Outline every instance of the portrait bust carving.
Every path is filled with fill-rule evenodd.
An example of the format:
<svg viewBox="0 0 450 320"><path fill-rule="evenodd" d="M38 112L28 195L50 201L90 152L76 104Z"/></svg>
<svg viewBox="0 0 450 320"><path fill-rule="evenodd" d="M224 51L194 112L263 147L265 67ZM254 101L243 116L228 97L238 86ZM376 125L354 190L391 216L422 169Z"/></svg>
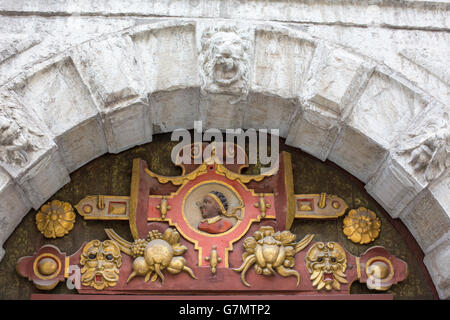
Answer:
<svg viewBox="0 0 450 320"><path fill-rule="evenodd" d="M203 199L203 200L199 206L203 218L197 228L202 231L214 234L222 233L228 231L233 225L231 222L222 218L222 215L225 215L228 209L228 202L225 196L221 192L217 191L210 191Z"/></svg>

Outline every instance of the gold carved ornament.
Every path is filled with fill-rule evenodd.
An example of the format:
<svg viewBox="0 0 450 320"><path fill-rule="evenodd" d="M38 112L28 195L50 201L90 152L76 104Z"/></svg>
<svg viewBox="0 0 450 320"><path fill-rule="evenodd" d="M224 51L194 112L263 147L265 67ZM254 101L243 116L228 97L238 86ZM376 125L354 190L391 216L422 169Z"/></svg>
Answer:
<svg viewBox="0 0 450 320"><path fill-rule="evenodd" d="M160 211L161 215L161 219L165 220L167 212L172 209L170 205L168 205L168 201L166 196L163 196L159 205L156 206L156 208Z"/></svg>
<svg viewBox="0 0 450 320"><path fill-rule="evenodd" d="M263 219L266 215L267 209L270 209L271 207L270 203L266 203L264 196L264 194L261 194L260 193L258 202L253 205L257 208L259 208L261 217L263 217Z"/></svg>
<svg viewBox="0 0 450 320"><path fill-rule="evenodd" d="M344 218L343 225L344 223L343 231L347 238L351 240L352 242L362 244L367 244L375 240L379 235L381 226L381 222L374 212L363 207L359 207L358 209L354 209L349 211L348 215Z"/></svg>
<svg viewBox="0 0 450 320"><path fill-rule="evenodd" d="M233 270L241 273L241 280L244 285L250 287L250 285L245 279L245 275L248 269L253 265L257 274L262 274L266 276L271 276L277 273L283 277L292 276L297 276L297 287L300 282L300 276L298 272L292 269L295 263L294 256L308 245L313 239L314 235L307 235L299 242L295 242L296 236L287 230L275 233L273 227L269 226L263 226L250 237L246 238L243 244L245 252L242 256L243 264L238 268Z"/></svg>
<svg viewBox="0 0 450 320"><path fill-rule="evenodd" d="M210 262L211 273L214 274L216 274L217 270L217 266L222 260L218 255L217 248L218 247L214 245L212 248L210 255L211 256L205 257L205 260Z"/></svg>
<svg viewBox="0 0 450 320"><path fill-rule="evenodd" d="M192 270L186 266L186 259L181 256L188 249L178 241L181 239L179 233L171 228L169 228L162 234L157 230L150 231L146 239L138 239L131 243L123 239L119 236L111 229L104 229L109 237L117 242L124 253L133 256L134 260L132 266L133 270L127 280L127 284L136 276L145 276L144 281L147 283L151 276L152 283L159 277L163 283L165 279L162 271L165 270L172 274L177 274L183 271L187 272L192 278L197 279Z"/></svg>
<svg viewBox="0 0 450 320"><path fill-rule="evenodd" d="M70 203L64 202L58 200L54 200L42 206L39 211L36 215L36 222L38 230L47 238L51 238L62 237L70 232L73 228L75 221L76 215Z"/></svg>
<svg viewBox="0 0 450 320"><path fill-rule="evenodd" d="M119 279L119 270L122 265L122 258L120 248L116 242L111 240L106 240L102 242L98 240L93 240L86 244L82 252L80 259L80 265L82 266L81 273L81 281L84 286L91 286L98 290L103 290L104 288L116 286Z"/></svg>
<svg viewBox="0 0 450 320"><path fill-rule="evenodd" d="M342 246L334 242L322 243L324 242L317 242L307 252L305 259L307 269L311 275L310 278L312 284L317 290L321 290L324 288L329 291L330 289L340 290L340 283L348 283L345 272L347 265L347 260L345 251Z"/></svg>

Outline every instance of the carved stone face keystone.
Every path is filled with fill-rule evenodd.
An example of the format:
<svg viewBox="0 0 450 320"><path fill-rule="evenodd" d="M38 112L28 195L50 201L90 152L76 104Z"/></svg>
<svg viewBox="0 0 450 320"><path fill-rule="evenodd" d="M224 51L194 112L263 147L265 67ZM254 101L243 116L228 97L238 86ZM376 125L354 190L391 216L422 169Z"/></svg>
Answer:
<svg viewBox="0 0 450 320"><path fill-rule="evenodd" d="M249 55L252 47L248 32L240 32L234 27L227 27L207 28L202 35L202 49L199 58L201 69L202 91L214 93L230 93L236 95L246 96L248 92L249 66Z"/></svg>

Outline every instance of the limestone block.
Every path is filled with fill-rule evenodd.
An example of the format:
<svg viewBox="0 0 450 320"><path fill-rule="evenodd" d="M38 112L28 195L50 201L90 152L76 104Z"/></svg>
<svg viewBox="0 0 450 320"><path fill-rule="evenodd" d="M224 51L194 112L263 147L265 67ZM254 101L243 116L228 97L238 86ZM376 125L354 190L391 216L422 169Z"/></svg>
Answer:
<svg viewBox="0 0 450 320"><path fill-rule="evenodd" d="M224 94L209 94L200 98L200 103L199 110L205 122L205 129L210 128L226 129L229 128L243 128L244 114L247 105L247 100L230 103L236 99L236 97Z"/></svg>
<svg viewBox="0 0 450 320"><path fill-rule="evenodd" d="M413 63L428 71L433 74L448 85L450 85L450 76L447 71L449 66L449 62L447 58L441 53L442 48L429 47L427 48L410 48L401 50L399 54L407 59Z"/></svg>
<svg viewBox="0 0 450 320"><path fill-rule="evenodd" d="M24 190L26 196L36 210L41 204L61 187L70 180L68 174L67 170L62 160L57 147L51 140L47 134L48 129L43 128L44 124L39 123L38 118L33 109L26 109L17 97L11 91L5 91L0 94L0 165L6 170L21 189Z"/></svg>
<svg viewBox="0 0 450 320"><path fill-rule="evenodd" d="M311 66L309 75L305 87L305 94L303 98L325 111L335 115L345 117L361 89L365 84L369 75L372 70L372 65L364 62L361 58L351 54L339 48L331 48L321 44L316 50Z"/></svg>
<svg viewBox="0 0 450 320"><path fill-rule="evenodd" d="M297 147L325 161L334 143L341 126L341 122L349 113L360 91L364 86L373 67L360 58L341 49L327 46L320 42L315 51L310 67L302 96L303 114L294 121L286 141L288 145Z"/></svg>
<svg viewBox="0 0 450 320"><path fill-rule="evenodd" d="M99 117L93 117L79 124L73 129L60 136L55 138L55 142L59 147L59 151L63 161L69 172L72 172L81 167L85 164L105 153L108 151L105 140L105 135L103 130L101 121Z"/></svg>
<svg viewBox="0 0 450 320"><path fill-rule="evenodd" d="M0 262L4 255L4 250L2 247L4 243L30 209L31 205L28 200L24 197L23 193L4 170L0 166Z"/></svg>
<svg viewBox="0 0 450 320"><path fill-rule="evenodd" d="M382 164L388 153L387 149L382 146L375 141L368 137L363 133L349 126L343 126L337 139L330 152L328 159L334 162L355 176L360 180L366 183Z"/></svg>
<svg viewBox="0 0 450 320"><path fill-rule="evenodd" d="M447 168L445 172L437 179L431 183L428 188L433 195L436 200L447 213L450 213L450 168Z"/></svg>
<svg viewBox="0 0 450 320"><path fill-rule="evenodd" d="M150 107L147 103L140 102L136 102L123 108L108 112L104 120L104 128L109 152L113 153L117 153L137 145L147 143L152 141L152 127Z"/></svg>
<svg viewBox="0 0 450 320"><path fill-rule="evenodd" d="M251 83L252 90L260 92L265 92L278 95L283 97L290 98L297 96L302 88L309 66L315 50L315 46L311 41L295 37L281 32L261 30L256 29L255 54L253 75Z"/></svg>
<svg viewBox="0 0 450 320"><path fill-rule="evenodd" d="M450 230L450 212L446 212L434 196L428 189L424 189L414 200L410 202L406 208L401 212L400 217L416 240L424 252L427 252L430 248L432 246Z"/></svg>
<svg viewBox="0 0 450 320"><path fill-rule="evenodd" d="M87 42L74 52L74 60L83 77L91 89L102 112L107 148L108 152L117 153L141 143L146 143L152 141L152 132L146 85L141 64L138 60L132 39L126 35L108 37L100 41L95 40Z"/></svg>
<svg viewBox="0 0 450 320"><path fill-rule="evenodd" d="M286 137L291 123L296 116L296 114L299 108L298 104L292 99L286 99L276 96L271 96L260 93L250 93L248 105L244 118L244 128L263 129L279 129L279 133L280 137Z"/></svg>
<svg viewBox="0 0 450 320"><path fill-rule="evenodd" d="M442 239L441 243L431 251L426 254L424 259L424 263L428 270L438 292L440 299L450 299L450 263L449 265L450 257L450 233L447 233Z"/></svg>
<svg viewBox="0 0 450 320"><path fill-rule="evenodd" d="M450 167L450 108L434 100L413 119L406 129L401 133L393 146L395 156L398 160L408 172L424 184L432 181L439 177L446 168Z"/></svg>
<svg viewBox="0 0 450 320"><path fill-rule="evenodd" d="M426 186L419 181L416 177L407 172L401 164L394 158L388 158L372 179L370 179L365 188L370 195L382 205L385 209L393 218L397 218L407 204L417 196Z"/></svg>
<svg viewBox="0 0 450 320"><path fill-rule="evenodd" d="M299 148L323 161L326 160L340 129L340 125L336 117L313 105L308 105L305 102L303 112L298 112L291 126L285 144Z"/></svg>
<svg viewBox="0 0 450 320"><path fill-rule="evenodd" d="M149 98L151 109L151 117L153 124L153 133L157 134L158 133L171 132L178 128L184 128L189 129L193 128L195 120L200 120L199 109L199 98L200 94L198 88L190 88L171 91L156 92L150 95Z"/></svg>
<svg viewBox="0 0 450 320"><path fill-rule="evenodd" d="M394 140L398 133L405 129L409 123L419 112L425 108L428 102L424 97L402 83L402 80L386 74L380 70L376 70L372 75L369 80L366 87L349 118L348 123L355 128L370 137L384 147L389 147Z"/></svg>
<svg viewBox="0 0 450 320"><path fill-rule="evenodd" d="M88 84L100 107L104 109L120 108L131 104L135 101L145 98L146 92L145 84L143 78L142 68L136 57L133 42L129 36L123 35L124 36L107 37L106 39L94 40L87 42L77 48L72 55L75 63L82 76Z"/></svg>
<svg viewBox="0 0 450 320"><path fill-rule="evenodd" d="M181 24L169 24L137 31L133 35L133 41L135 45L137 55L142 64L143 68L144 77L147 83L147 87L150 92L169 90L199 86L197 51L195 39L195 25L188 23Z"/></svg>
<svg viewBox="0 0 450 320"><path fill-rule="evenodd" d="M89 91L83 82L71 59L67 58L55 63L32 75L16 85L15 90L20 96L25 106L30 110L32 109L49 129L60 149L62 159L70 172L78 168L107 151L104 135L97 109L90 95ZM87 136L89 139L80 139Z"/></svg>
<svg viewBox="0 0 450 320"><path fill-rule="evenodd" d="M19 186L24 190L25 194L30 201L34 209L38 209L50 197L66 184L70 181L69 173L67 170L55 144L41 158L15 178Z"/></svg>

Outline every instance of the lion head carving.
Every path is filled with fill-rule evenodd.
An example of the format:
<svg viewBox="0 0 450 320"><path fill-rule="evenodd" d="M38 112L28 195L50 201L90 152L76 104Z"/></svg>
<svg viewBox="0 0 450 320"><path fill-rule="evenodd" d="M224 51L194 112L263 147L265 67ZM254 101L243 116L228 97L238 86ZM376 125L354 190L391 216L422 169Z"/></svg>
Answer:
<svg viewBox="0 0 450 320"><path fill-rule="evenodd" d="M201 89L203 93L209 92L214 93L230 93L241 96L238 101L246 97L248 93L249 71L249 56L251 49L252 43L249 31L239 30L234 26L208 27L203 33L201 39L201 52L199 57L202 83Z"/></svg>
<svg viewBox="0 0 450 320"><path fill-rule="evenodd" d="M347 283L345 272L347 265L347 261L346 254L342 246L334 242L322 243L324 242L317 242L308 251L305 258L306 266L311 275L310 279L313 281L313 285L318 291L324 288L327 290L335 289L336 290L340 290L340 283Z"/></svg>
<svg viewBox="0 0 450 320"><path fill-rule="evenodd" d="M91 286L98 290L102 290L106 287L116 286L119 276L119 269L122 264L122 257L118 246L113 240L106 240L102 242L98 240L92 240L84 248L80 258L80 263L83 267L81 270L82 277L81 278L82 284L86 286Z"/></svg>

